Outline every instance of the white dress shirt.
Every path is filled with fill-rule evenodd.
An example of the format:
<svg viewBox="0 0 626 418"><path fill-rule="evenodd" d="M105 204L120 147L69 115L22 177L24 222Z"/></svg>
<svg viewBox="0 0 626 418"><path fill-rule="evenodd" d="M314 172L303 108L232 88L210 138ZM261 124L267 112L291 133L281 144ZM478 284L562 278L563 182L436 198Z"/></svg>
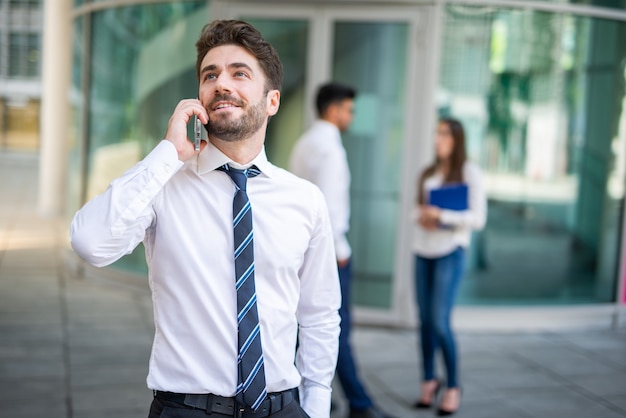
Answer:
<svg viewBox="0 0 626 418"><path fill-rule="evenodd" d="M471 230L481 230L485 225L487 212L486 193L482 174L478 166L470 162L466 162L463 168L463 175L464 181L468 186L468 210L461 211L441 209L440 223L447 228L440 228L433 231L422 228L417 221L419 217L419 209L416 205L412 215L417 227L414 234L412 250L415 254L428 258L435 258L444 256L450 253L460 246L465 248L469 246L471 238ZM429 196L430 191L443 185L443 177L439 171L432 176L426 179L423 186L425 197Z"/></svg>
<svg viewBox="0 0 626 418"><path fill-rule="evenodd" d="M242 169L210 143L197 157L183 164L179 161L174 145L163 140L146 158L112 183L105 193L93 199L77 212L71 224L71 245L79 255L95 266L105 266L131 252L140 242L144 242L154 309L155 333L147 380L148 388L181 393L209 393L230 397L235 395L237 383L237 315L233 247L232 204L235 187L228 174L214 169L226 163ZM248 180L247 192L252 207L254 231L255 276L267 388L268 392L276 392L300 386L301 405L311 417L329 417L330 393L337 357L341 299L330 224L324 200L318 188L269 163L263 150L252 163L263 173ZM297 334L300 344L296 355Z"/></svg>
<svg viewBox="0 0 626 418"><path fill-rule="evenodd" d="M346 153L341 141L340 130L332 123L318 119L301 137L295 145L290 157L289 170L293 173L316 184L321 190L326 200L329 210L334 237L336 256L339 261L351 257L351 249L346 236L349 230L350 206L349 190L350 186L350 173Z"/></svg>

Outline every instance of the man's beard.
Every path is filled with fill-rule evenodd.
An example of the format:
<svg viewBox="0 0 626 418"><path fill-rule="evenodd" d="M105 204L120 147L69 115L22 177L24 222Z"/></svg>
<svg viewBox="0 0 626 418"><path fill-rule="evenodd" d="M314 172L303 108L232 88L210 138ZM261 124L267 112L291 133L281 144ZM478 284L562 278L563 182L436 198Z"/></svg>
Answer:
<svg viewBox="0 0 626 418"><path fill-rule="evenodd" d="M205 126L209 135L224 141L232 142L244 140L250 137L259 130L267 118L267 110L264 97L255 104L249 106L243 115L239 118L233 120L229 114L220 115L218 118L212 119ZM240 107L244 102L236 100L230 96L221 96L214 99L209 108L213 107L213 102L222 101L230 101Z"/></svg>

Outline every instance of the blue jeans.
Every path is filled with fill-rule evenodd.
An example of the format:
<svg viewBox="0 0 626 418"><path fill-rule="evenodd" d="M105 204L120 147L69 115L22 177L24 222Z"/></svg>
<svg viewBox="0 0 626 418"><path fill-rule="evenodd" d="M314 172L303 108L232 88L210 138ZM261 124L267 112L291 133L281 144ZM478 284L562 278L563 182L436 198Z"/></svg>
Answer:
<svg viewBox="0 0 626 418"><path fill-rule="evenodd" d="M339 351L336 372L351 409L366 409L372 407L373 404L358 376L355 362L353 356L350 343L351 319L350 309L351 293L351 286L352 274L350 261L346 266L338 269L341 289L342 300L342 304L339 312L341 320L341 329L339 339Z"/></svg>
<svg viewBox="0 0 626 418"><path fill-rule="evenodd" d="M440 347L442 353L447 374L447 387L452 388L458 387L458 364L456 344L450 322L451 313L464 268L465 250L459 247L451 253L445 256L437 258L426 258L419 256L415 257L415 286L419 311L423 377L425 381L435 379L435 354Z"/></svg>

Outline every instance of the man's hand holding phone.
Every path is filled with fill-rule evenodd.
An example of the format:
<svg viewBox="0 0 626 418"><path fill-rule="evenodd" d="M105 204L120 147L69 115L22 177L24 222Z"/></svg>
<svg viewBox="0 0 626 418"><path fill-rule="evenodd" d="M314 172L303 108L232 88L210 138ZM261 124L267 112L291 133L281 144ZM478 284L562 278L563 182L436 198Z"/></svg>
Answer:
<svg viewBox="0 0 626 418"><path fill-rule="evenodd" d="M165 139L173 143L178 153L178 157L180 161L186 161L199 153L207 144L206 140L201 140L201 126L208 123L208 114L199 99L184 99L179 102L169 120ZM187 125L193 120L194 122L194 141L189 140L187 133Z"/></svg>

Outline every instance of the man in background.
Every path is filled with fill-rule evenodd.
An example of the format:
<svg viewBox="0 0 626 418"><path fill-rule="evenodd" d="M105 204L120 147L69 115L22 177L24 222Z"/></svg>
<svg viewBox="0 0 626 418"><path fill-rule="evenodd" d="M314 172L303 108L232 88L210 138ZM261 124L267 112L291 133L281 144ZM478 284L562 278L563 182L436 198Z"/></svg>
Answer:
<svg viewBox="0 0 626 418"><path fill-rule="evenodd" d="M316 99L316 106L318 118L313 124L300 138L295 145L290 158L289 171L316 184L321 190L327 202L333 233L342 297L342 304L340 309L341 327L339 342L339 353L336 372L344 392L349 402L350 410L349 418L384 418L374 405L359 378L349 341L351 325L350 311L351 267L351 248L346 236L349 229L350 205L349 191L350 185L350 173L345 149L342 144L341 133L347 130L352 121L356 91L349 86L336 83L328 83L319 88Z"/></svg>

